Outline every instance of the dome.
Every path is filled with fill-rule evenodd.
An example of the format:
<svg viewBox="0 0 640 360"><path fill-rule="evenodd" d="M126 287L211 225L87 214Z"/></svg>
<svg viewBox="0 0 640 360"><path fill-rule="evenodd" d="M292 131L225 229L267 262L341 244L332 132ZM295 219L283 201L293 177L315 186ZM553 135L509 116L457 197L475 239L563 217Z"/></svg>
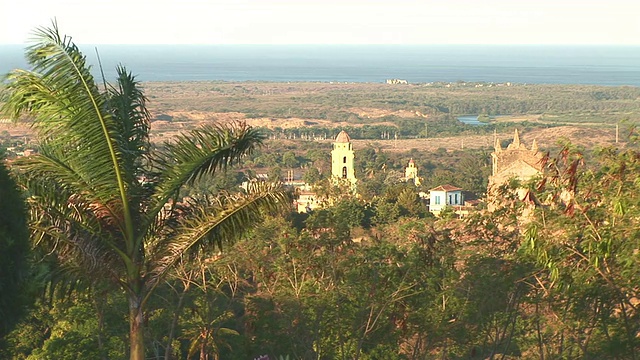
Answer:
<svg viewBox="0 0 640 360"><path fill-rule="evenodd" d="M350 138L348 134L343 130L337 136L335 140L335 143L348 143L350 142Z"/></svg>

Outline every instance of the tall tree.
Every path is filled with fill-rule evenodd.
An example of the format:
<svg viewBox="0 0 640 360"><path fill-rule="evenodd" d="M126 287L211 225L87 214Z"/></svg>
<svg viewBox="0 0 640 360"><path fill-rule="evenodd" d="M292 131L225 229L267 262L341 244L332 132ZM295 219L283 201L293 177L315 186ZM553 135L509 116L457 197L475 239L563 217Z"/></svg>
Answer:
<svg viewBox="0 0 640 360"><path fill-rule="evenodd" d="M23 115L29 116L41 146L39 155L23 158L15 163L22 176L21 182L30 193L29 202L32 216L30 226L39 247L49 248L60 264L82 276L109 279L126 293L129 309L131 359L144 359L143 319L146 306L154 290L181 258L236 238L259 219L265 210L274 211L290 206L288 193L273 184L256 184L242 195L203 195L182 199L175 198L183 186L231 165L260 145L264 137L260 132L244 124L220 125L194 130L153 151L149 139L149 114L146 108L146 99L134 77L123 67L117 67L118 80L101 91L94 79L84 56L68 36L60 36L56 22L49 28L35 30L36 43L26 50L26 57L33 70L15 70L7 75L5 113L16 119Z"/></svg>

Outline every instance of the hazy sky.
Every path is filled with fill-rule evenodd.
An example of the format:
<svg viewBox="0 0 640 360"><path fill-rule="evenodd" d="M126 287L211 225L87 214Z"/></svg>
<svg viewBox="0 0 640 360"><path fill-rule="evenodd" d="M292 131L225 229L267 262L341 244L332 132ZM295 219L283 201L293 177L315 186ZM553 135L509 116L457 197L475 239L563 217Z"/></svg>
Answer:
<svg viewBox="0 0 640 360"><path fill-rule="evenodd" d="M370 0L102 0L0 0L0 44L17 44L27 42L34 27L49 25L52 18L56 18L63 33L72 35L75 41L82 44L330 44L627 44L640 45L640 0Z"/></svg>

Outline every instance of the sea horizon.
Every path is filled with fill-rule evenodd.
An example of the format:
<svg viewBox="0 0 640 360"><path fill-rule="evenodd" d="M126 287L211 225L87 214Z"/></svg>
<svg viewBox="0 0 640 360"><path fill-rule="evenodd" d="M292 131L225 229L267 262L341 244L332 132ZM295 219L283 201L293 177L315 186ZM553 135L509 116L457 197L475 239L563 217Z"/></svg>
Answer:
<svg viewBox="0 0 640 360"><path fill-rule="evenodd" d="M235 81L383 83L387 79L402 79L412 83L449 82L474 82L528 84L574 84L620 86L640 86L640 46L628 45L238 45L78 45L87 57L87 61L93 66L94 75L99 77L99 65L95 49L97 48L107 79L115 77L115 66L122 63L142 81ZM14 68L25 68L24 51L25 45L0 45L0 74L4 74Z"/></svg>

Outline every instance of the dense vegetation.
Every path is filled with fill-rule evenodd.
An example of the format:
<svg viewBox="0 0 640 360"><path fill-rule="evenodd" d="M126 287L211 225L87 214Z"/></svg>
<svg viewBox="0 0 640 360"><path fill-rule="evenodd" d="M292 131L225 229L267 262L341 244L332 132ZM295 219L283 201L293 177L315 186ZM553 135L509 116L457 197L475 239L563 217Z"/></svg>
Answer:
<svg viewBox="0 0 640 360"><path fill-rule="evenodd" d="M625 150L605 149L589 164L582 164L582 153L568 149L549 161L548 176L531 184L538 199L545 199L524 222L520 215L525 205L505 189L503 207L490 214L480 212L462 220L446 215L438 220L426 215L419 200L406 198L406 187L391 184L372 200L345 196L328 208L305 215L270 218L221 254L214 250L197 257L186 257L158 289L145 316L145 338L148 358L196 358L247 359L264 355L306 359L413 359L436 358L467 359L505 358L542 359L636 359L640 318L637 301L639 288L637 223L639 206L637 174L640 169L640 151L631 147ZM29 318L7 338L12 345L7 356L63 359L79 355L92 358L120 358L126 356L126 319L119 315L127 305L113 288L92 287L40 300Z"/></svg>
<svg viewBox="0 0 640 360"><path fill-rule="evenodd" d="M35 71L16 71L9 76L6 110L13 115L30 114L41 144L40 155L17 159L11 166L27 196L31 231L39 275L28 282L38 295L18 303L29 306L25 319L2 318L0 358L31 359L256 359L460 359L638 359L640 355L640 233L640 151L633 135L624 147L600 149L589 154L568 145L546 161L544 175L525 184L513 183L500 189L501 205L494 212L478 211L460 220L450 210L434 219L416 194L421 189L399 181L408 156L414 156L425 175L424 189L447 182L480 193L486 188L489 155L480 151L387 153L371 147L357 152L358 196L328 181L328 149L296 147L284 142L254 152L264 135L247 125L200 129L156 147L148 141L149 121L144 94L127 71L120 69L118 82L102 91L93 80L79 51L67 38L60 37L55 28L38 32L42 41L27 51ZM305 167L307 179L331 199L326 207L306 214L274 212L290 203L285 192L267 182L246 193L238 190L238 183L262 167L276 180L285 169ZM0 227L0 251L15 262L25 246L12 248L21 234L20 207L16 205L7 229ZM617 89L594 96L593 101L633 107L637 89ZM3 201L20 204L10 185L1 187ZM0 301L5 301L5 283L15 286L16 280L2 272ZM528 203L520 200L512 189L525 187L533 194ZM9 184L0 167L0 182Z"/></svg>
<svg viewBox="0 0 640 360"><path fill-rule="evenodd" d="M467 135L491 134L495 131L501 132L512 129L514 125L508 122L496 123L491 123L484 126L467 125L460 122L454 117L446 115L432 117L428 120L399 118L394 116L388 116L383 119L387 125L360 125L356 122L352 125L340 126L340 129L346 131L354 139L380 139L409 138L428 138ZM307 136L332 134L336 131L334 127L324 126L314 126L310 127L297 127L268 129L267 132L276 138L300 138ZM547 128L561 125L561 123L536 123L526 121L518 123L518 129L525 130L536 128Z"/></svg>
<svg viewBox="0 0 640 360"><path fill-rule="evenodd" d="M597 114L633 112L637 113L640 107L637 102L640 92L637 87L615 87L580 85L528 85L481 87L454 85L449 87L416 85L402 86L382 84L326 84L304 83L281 84L275 83L252 83L201 82L188 84L174 83L149 83L145 85L151 97L159 102L155 106L159 112L170 110L213 111L220 112L238 111L254 117L325 119L336 122L345 121L365 124L379 121L376 117L360 116L351 110L355 109L383 109L391 111L407 111L427 115L449 114L455 116L470 114L505 115L512 114L555 114L568 113Z"/></svg>

